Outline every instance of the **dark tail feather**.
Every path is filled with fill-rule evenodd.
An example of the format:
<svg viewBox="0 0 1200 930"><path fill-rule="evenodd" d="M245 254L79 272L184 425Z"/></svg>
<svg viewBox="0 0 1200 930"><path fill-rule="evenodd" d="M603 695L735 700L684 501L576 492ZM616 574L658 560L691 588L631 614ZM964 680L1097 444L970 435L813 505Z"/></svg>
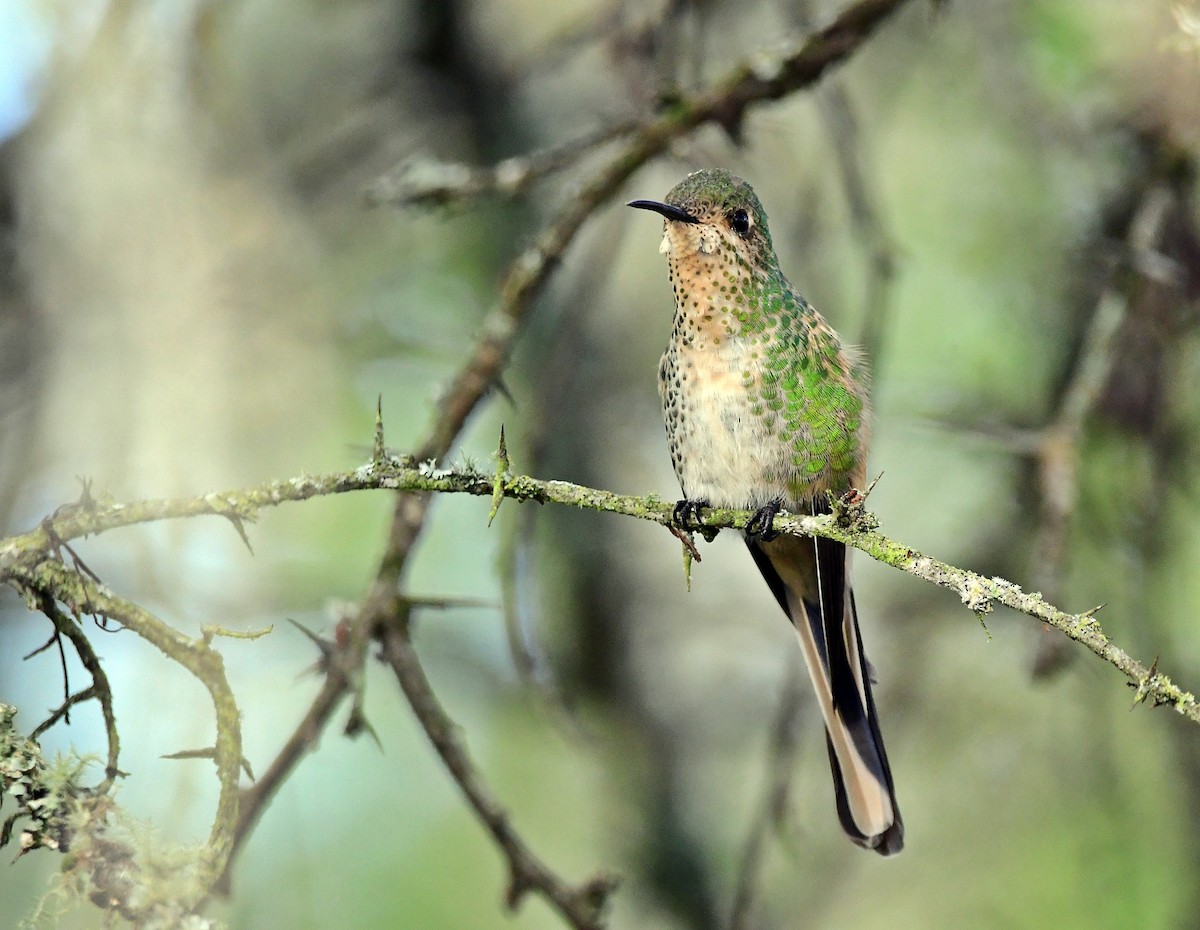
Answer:
<svg viewBox="0 0 1200 930"><path fill-rule="evenodd" d="M782 537L768 544L747 540L752 555L777 600L793 622L825 722L839 818L846 833L858 844L889 856L903 848L903 826L895 798L892 778L880 732L852 596L846 580L846 553L844 545L822 538L806 539Z"/></svg>
<svg viewBox="0 0 1200 930"><path fill-rule="evenodd" d="M863 835L855 822L847 794L846 783L832 741L827 732L827 745L834 782L838 814L844 830L858 844L887 856L900 852L903 848L904 827L896 800L893 779L878 722L878 717L871 688L870 671L861 643L852 591L848 591L850 612L866 704L863 725L852 729L855 744L870 743L878 765L877 776L881 776L890 801L893 823L880 834L870 837Z"/></svg>

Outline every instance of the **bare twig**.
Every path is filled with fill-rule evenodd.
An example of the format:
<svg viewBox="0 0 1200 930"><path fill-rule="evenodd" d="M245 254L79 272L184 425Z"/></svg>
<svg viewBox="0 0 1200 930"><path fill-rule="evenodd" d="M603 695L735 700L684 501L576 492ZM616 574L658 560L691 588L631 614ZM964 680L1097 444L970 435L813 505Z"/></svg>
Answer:
<svg viewBox="0 0 1200 930"><path fill-rule="evenodd" d="M537 182L552 174L566 170L604 144L630 134L639 127L637 123L626 121L597 129L569 142L526 155L506 159L491 167L475 167L458 163L448 163L418 156L407 158L374 182L366 193L368 203L375 205L431 205L460 204L485 196L517 197L525 193Z"/></svg>
<svg viewBox="0 0 1200 930"><path fill-rule="evenodd" d="M419 722L470 806L490 833L508 861L510 880L506 900L509 907L515 909L527 893L534 892L542 896L576 930L599 930L603 925L602 914L606 900L617 885L614 877L602 874L577 887L568 885L539 859L510 824L509 815L498 803L482 780L456 732L457 728L436 697L412 644L410 619L404 606L398 602L396 618L382 634L383 658L392 668Z"/></svg>
<svg viewBox="0 0 1200 930"><path fill-rule="evenodd" d="M32 738L36 738L39 732L47 729L61 718L70 724L70 708L76 702L72 700L70 689L70 679L65 650L63 643L63 635L55 620L51 618L55 624L54 631L46 642L22 657L22 661L27 661L48 650L53 646L57 649L64 693L64 702L61 706L59 711L54 714L49 722L36 729Z"/></svg>
<svg viewBox="0 0 1200 930"><path fill-rule="evenodd" d="M35 739L61 718L65 718L70 707L85 700L94 699L99 703L105 727L107 746L105 778L95 789L96 793L104 794L118 776L123 774L118 767L120 744L113 706L112 692L104 669L89 640L76 623L62 612L52 598L43 595L38 598L38 609L49 618L54 625L58 636L69 639L81 662L92 678L92 684L82 691L69 697L63 706L31 733L31 738Z"/></svg>

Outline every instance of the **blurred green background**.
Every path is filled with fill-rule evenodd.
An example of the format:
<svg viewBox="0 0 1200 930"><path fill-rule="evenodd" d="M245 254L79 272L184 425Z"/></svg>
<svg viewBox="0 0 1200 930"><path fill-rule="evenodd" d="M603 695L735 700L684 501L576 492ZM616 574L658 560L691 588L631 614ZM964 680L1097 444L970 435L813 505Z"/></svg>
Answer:
<svg viewBox="0 0 1200 930"><path fill-rule="evenodd" d="M911 3L820 89L752 110L739 145L713 127L681 141L593 217L540 301L505 380L513 399L493 397L472 421L460 451L486 468L503 422L516 471L674 499L654 380L672 311L657 222L618 203L661 196L690 169L720 164L751 180L766 206L785 272L851 342L877 324L872 506L887 533L942 560L1011 579L1075 611L1106 603L1099 617L1113 638L1187 687L1200 687L1196 452L1200 267L1195 168L1200 142L1200 4L1146 0L962 0ZM647 112L671 88L693 89L764 45L830 16L838 4L504 0L109 0L108 4L4 0L0 15L0 530L23 530L78 493L78 475L121 498L190 494L361 463L370 445L376 395L382 395L388 445L403 451L427 426L438 389L462 361L506 265L572 191L590 161L520 199L439 209L368 209L363 190L401 159L419 155L484 165ZM771 737L799 655L792 635L740 543L728 533L706 548L686 593L677 542L648 524L585 512L508 505L488 530L486 500L439 499L410 574L413 594L482 599L484 606L423 613L416 640L435 686L486 777L535 851L571 881L607 868L624 876L611 908L612 927L728 928L745 851L769 790ZM908 838L904 855L888 862L850 846L836 824L818 712L804 692L787 812L767 838L746 928L1187 927L1200 911L1200 730L1168 712L1139 707L1114 669L1004 610L988 617L989 636L953 596L858 557L858 603ZM505 866L440 766L388 675L371 670L365 704L383 747L330 730L283 788L238 862L232 897L214 910L231 928L561 927L539 900L504 913ZM276 629L264 640L221 644L244 715L247 758L264 769L316 694L312 647L283 617L326 632L374 573L391 499L365 493L284 506L252 527L253 558L225 524L193 521L124 530L80 544L80 553L108 584L190 633L204 623ZM123 743L121 803L166 843L205 837L216 791L208 764L159 758L211 742L211 711L202 689L130 633L102 633L87 625L114 684ZM1058 408L1103 294L1127 308L1110 370L1088 408L1065 531L1047 519L1033 441ZM20 660L47 638L49 625L0 592L0 695L28 731L62 698L54 652ZM0 868L0 927L16 927L44 894L61 860L42 851ZM515 600L541 683L562 694L568 711L518 679L501 614L500 560L515 561ZM42 741L46 750L102 751L98 713L83 707ZM1151 255L1131 255L1125 244L1150 196L1167 210ZM101 913L87 906L61 917L61 926L97 926ZM891 279L871 278L871 245L895 263ZM846 169L860 166L867 200L847 194ZM864 232L854 213L865 202L879 219Z"/></svg>

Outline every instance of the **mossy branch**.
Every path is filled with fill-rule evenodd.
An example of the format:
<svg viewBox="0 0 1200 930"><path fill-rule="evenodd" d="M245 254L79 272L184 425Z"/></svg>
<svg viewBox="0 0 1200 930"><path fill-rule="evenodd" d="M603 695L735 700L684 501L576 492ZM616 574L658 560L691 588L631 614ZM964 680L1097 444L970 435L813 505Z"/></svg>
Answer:
<svg viewBox="0 0 1200 930"><path fill-rule="evenodd" d="M490 474L468 467L446 469L404 457L389 457L347 472L311 475L197 497L119 503L96 501L86 508L69 508L28 533L0 541L0 581L23 590L39 590L79 609L109 612L183 664L199 667L220 657L203 642L190 640L128 602L119 601L53 558L54 547L79 537L144 522L216 514L252 522L262 508L320 496L367 490L470 494L488 499L490 511L500 498L558 504L638 518L671 527L673 504L654 495L640 497L524 475ZM977 615L990 612L997 603L1038 619L1080 643L1124 674L1137 687L1136 700L1171 705L1179 713L1200 724L1200 708L1194 695L1115 645L1104 633L1092 610L1076 613L1066 611L1004 579L984 576L930 557L879 532L875 518L863 508L861 496L852 494L824 516L779 515L773 523L777 533L826 536L862 551L875 560L952 591ZM707 509L702 522L706 529L743 529L754 514L749 511ZM232 749L226 761L234 773L241 755Z"/></svg>
<svg viewBox="0 0 1200 930"><path fill-rule="evenodd" d="M36 532L25 537L42 535L44 548L28 545L13 547L11 538L0 545L7 552L20 552L24 557L7 561L0 569L0 580L22 593L30 604L54 617L57 627L64 618L48 601L63 604L76 620L86 614L116 623L141 637L188 670L208 690L215 709L216 735L211 753L220 786L216 813L206 846L189 877L186 890L173 888L171 905L189 912L205 898L224 871L232 849L238 822L239 793L238 784L242 759L240 713L227 679L221 655L209 645L214 632L207 629L199 639L191 639L135 603L118 596L80 567L69 567L58 555L67 540L56 531L56 519L70 525L71 513L46 520ZM107 678L94 672L94 686L106 694L101 700L109 741L109 757L105 781L94 793L103 794L119 773L116 768L117 735L107 695ZM146 919L163 903L141 894L139 903L123 900L120 893L108 892L104 904L132 921ZM110 517L126 509L119 504L87 509L90 513ZM103 519L88 531L94 534L113 527ZM79 652L86 665L92 652L90 646ZM81 634L71 629L72 643ZM132 508L139 511L146 501Z"/></svg>

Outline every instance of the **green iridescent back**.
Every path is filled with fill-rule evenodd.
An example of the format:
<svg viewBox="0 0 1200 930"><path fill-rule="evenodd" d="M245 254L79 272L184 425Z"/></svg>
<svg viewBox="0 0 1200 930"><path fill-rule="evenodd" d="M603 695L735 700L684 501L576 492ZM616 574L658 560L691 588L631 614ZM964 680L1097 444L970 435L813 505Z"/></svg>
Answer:
<svg viewBox="0 0 1200 930"><path fill-rule="evenodd" d="M791 480L803 488L828 469L832 489L842 491L861 464L862 447L859 436L866 412L863 386L832 329L776 269L776 274L756 286L752 284L744 302L746 309L734 311L743 319L743 337L762 347L764 360L758 373L743 372L743 382L750 398L749 414L763 418L764 426L791 450L791 465L799 472Z"/></svg>

